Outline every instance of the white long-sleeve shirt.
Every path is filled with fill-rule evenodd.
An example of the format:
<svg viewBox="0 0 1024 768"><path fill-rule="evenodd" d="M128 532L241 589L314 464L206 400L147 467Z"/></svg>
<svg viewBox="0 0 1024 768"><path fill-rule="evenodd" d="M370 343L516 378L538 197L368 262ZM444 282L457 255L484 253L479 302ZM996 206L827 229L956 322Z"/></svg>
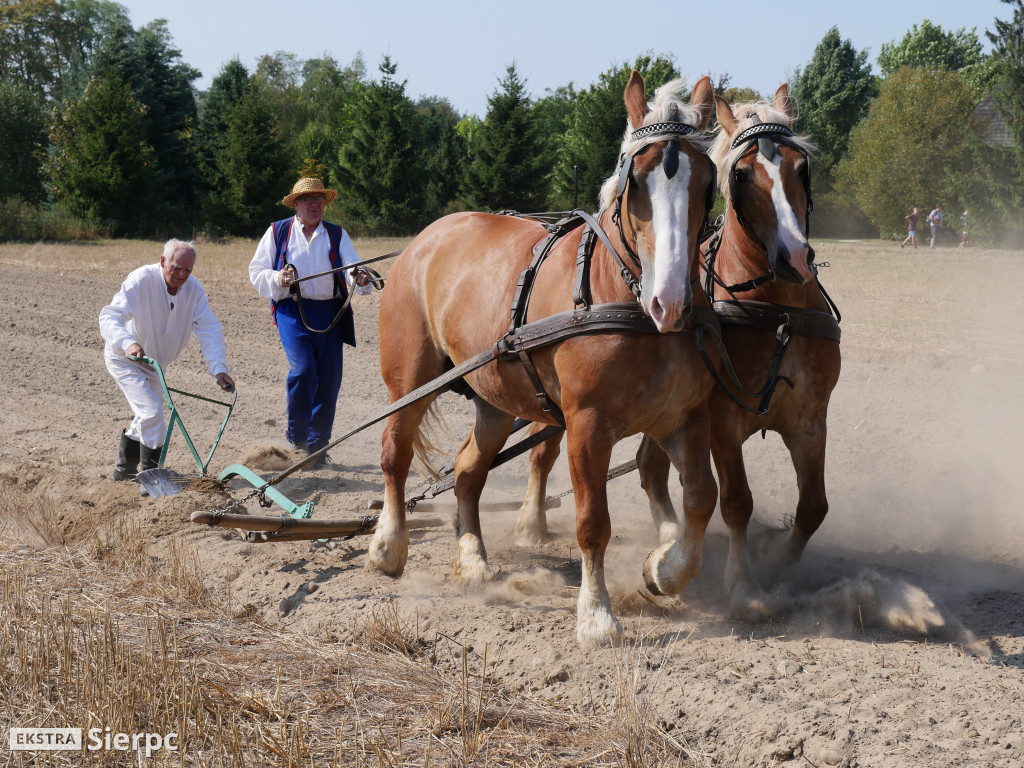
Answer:
<svg viewBox="0 0 1024 768"><path fill-rule="evenodd" d="M222 326L210 308L204 289L194 275L189 277L175 295L169 295L159 263L144 266L130 273L111 303L102 309L99 316L99 326L109 354L126 358L125 351L134 343L140 344L146 354L165 368L177 359L187 344L190 334L194 332L211 376L229 372Z"/></svg>
<svg viewBox="0 0 1024 768"><path fill-rule="evenodd" d="M302 231L302 223L294 217L289 237L286 256L287 262L295 266L299 278L328 271L334 268L330 262L330 240L322 222L317 227L308 244ZM276 250L273 225L264 234L249 265L249 279L262 297L278 301L290 296L289 288L281 286L278 279L279 272L276 268ZM300 283L302 298L320 301L334 297L335 281L334 275L327 275ZM342 228L339 249L342 265L354 264L360 260L346 231ZM368 294L372 289L372 285L355 286L350 269L344 273L350 291L354 288L358 294Z"/></svg>

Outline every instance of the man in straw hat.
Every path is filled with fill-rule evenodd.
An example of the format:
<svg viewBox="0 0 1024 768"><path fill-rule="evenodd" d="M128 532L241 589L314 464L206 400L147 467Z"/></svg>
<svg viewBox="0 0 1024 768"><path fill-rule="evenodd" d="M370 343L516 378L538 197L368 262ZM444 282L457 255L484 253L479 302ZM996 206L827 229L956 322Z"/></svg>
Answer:
<svg viewBox="0 0 1024 768"><path fill-rule="evenodd" d="M159 262L143 266L129 274L110 304L102 309L99 316L100 332L105 341L104 359L107 369L123 392L134 415L132 422L121 434L118 455L111 477L117 481L134 480L138 471L157 468L166 431L163 415L163 389L155 369L132 358L150 357L165 369L180 355L194 332L210 374L224 391L233 391L234 383L228 371L222 326L210 308L203 286L192 274L197 256L194 244L173 238L166 243Z"/></svg>
<svg viewBox="0 0 1024 768"><path fill-rule="evenodd" d="M355 346L353 314L350 305L338 319L339 311L350 291L369 293L372 288L368 274L359 270L345 270L296 283L301 278L328 272L360 261L348 234L341 226L322 220L324 208L335 199L337 191L325 188L320 178L300 178L282 201L283 205L295 209L295 216L273 223L264 234L249 265L250 280L261 296L271 300L272 313L290 368L286 382L287 416L286 437L292 448L314 454L330 442L343 368L343 343ZM330 459L321 453L315 465L327 464Z"/></svg>

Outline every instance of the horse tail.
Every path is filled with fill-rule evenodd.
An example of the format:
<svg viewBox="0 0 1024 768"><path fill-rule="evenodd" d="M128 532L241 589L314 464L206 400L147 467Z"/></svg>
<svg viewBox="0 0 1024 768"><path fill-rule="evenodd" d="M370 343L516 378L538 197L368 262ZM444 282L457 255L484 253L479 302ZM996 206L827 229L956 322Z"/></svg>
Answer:
<svg viewBox="0 0 1024 768"><path fill-rule="evenodd" d="M436 406L437 400L433 400L425 412L413 443L413 468L422 476L432 481L438 480L442 473L436 463L439 457L443 457L444 453L436 441L441 437L450 435L450 431L443 416Z"/></svg>

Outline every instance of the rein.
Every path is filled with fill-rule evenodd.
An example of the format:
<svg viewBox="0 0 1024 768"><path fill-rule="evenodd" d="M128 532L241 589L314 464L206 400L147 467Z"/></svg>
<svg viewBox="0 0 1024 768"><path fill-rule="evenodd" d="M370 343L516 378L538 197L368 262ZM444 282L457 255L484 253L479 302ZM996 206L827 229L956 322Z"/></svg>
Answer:
<svg viewBox="0 0 1024 768"><path fill-rule="evenodd" d="M299 285L302 282L348 270L361 269L370 276L370 282L379 290L384 287L385 279L375 270L364 268L366 265L396 257L402 253L404 249L400 249L383 255L315 274L294 279L289 288L289 292L296 300L301 321L307 330L314 333L327 333L341 320L351 303L353 291L348 291L345 299L331 323L324 329L318 329L311 327L306 319L302 296ZM285 263L285 267L290 267L295 271L294 265Z"/></svg>

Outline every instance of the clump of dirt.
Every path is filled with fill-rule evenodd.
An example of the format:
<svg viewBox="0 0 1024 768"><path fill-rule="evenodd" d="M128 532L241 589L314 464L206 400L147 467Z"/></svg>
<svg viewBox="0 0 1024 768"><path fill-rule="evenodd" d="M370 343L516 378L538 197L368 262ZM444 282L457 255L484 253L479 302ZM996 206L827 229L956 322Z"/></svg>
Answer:
<svg viewBox="0 0 1024 768"><path fill-rule="evenodd" d="M254 470L268 472L285 470L306 457L305 453L299 450L285 449L272 445L265 445L258 448L245 456L241 463Z"/></svg>

